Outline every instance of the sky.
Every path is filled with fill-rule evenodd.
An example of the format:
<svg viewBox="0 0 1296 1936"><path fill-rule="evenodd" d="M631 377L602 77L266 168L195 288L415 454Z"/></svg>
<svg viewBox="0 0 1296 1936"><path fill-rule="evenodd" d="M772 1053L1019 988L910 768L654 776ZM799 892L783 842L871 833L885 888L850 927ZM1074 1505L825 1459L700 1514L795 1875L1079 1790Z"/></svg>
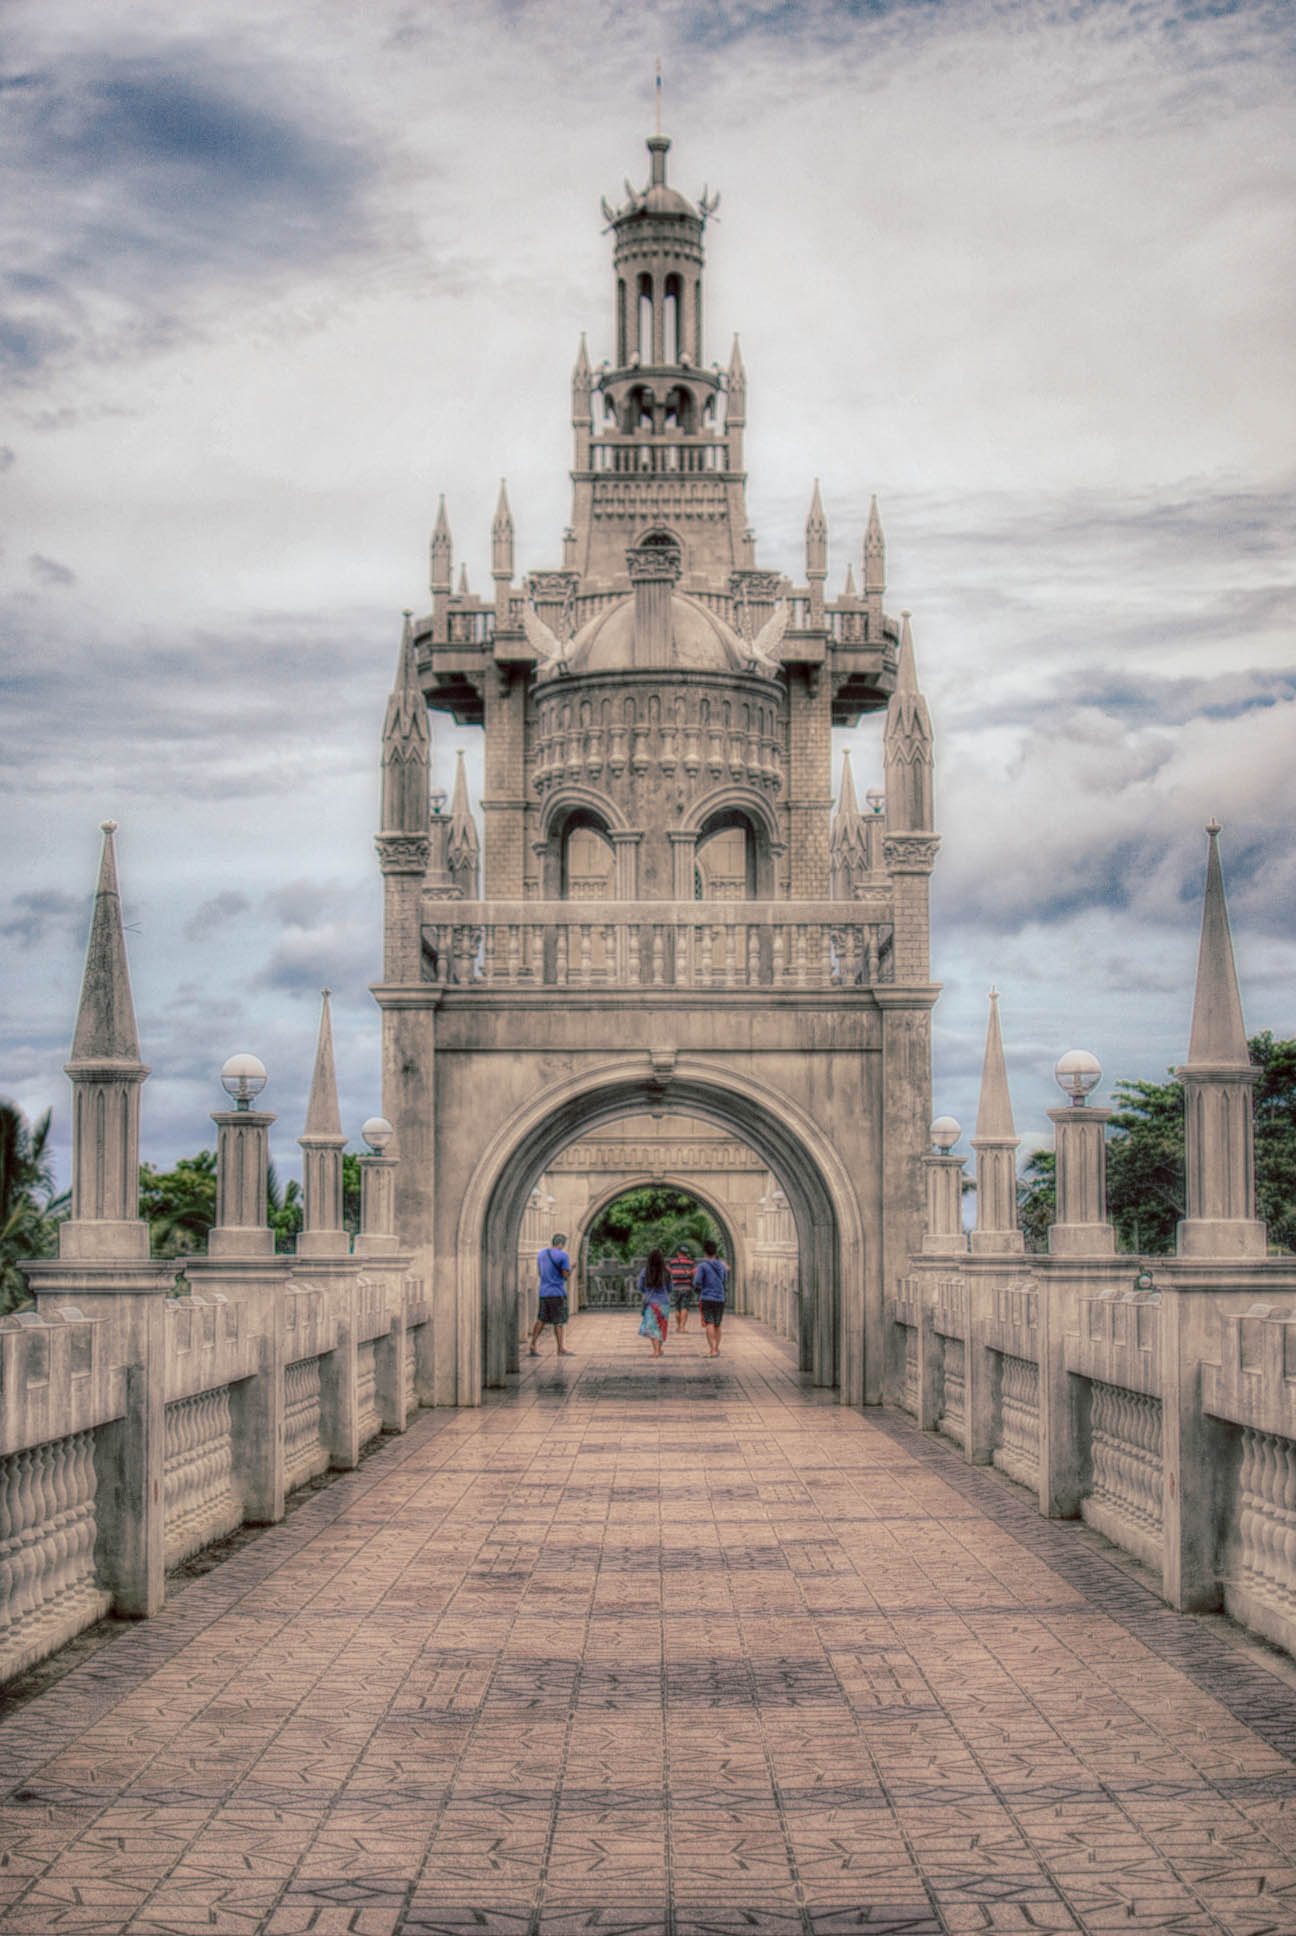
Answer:
<svg viewBox="0 0 1296 1936"><path fill-rule="evenodd" d="M1159 1079L1186 1055L1207 819L1219 819L1247 1027L1296 1035L1293 342L1296 12L1283 0L745 0L626 6L615 0L95 0L8 0L0 59L0 609L3 638L0 1087L34 1117L48 1106L67 1175L69 1045L103 819L114 818L144 1059L143 1154L162 1166L209 1143L224 1058L251 1049L266 1062L279 1174L295 1174L322 985L332 988L343 1123L351 1135L379 1107L377 802L379 734L405 607L427 610L427 544L440 492L473 588L489 586L489 518L507 475L521 571L558 565L569 500L569 373L582 329L595 362L611 352L611 251L598 206L644 180L658 57L675 185L723 193L707 235L708 361L740 331L749 384L749 505L761 563L803 580L805 515L817 476L830 526L830 596L859 558L870 494L877 493L888 544L888 611L909 610L936 736L935 1105L973 1131L989 986L998 986L1017 1128L1027 1150L1047 1140L1056 1057L1083 1046L1117 1079ZM848 735L858 791L881 779L878 724ZM433 716L440 778L472 736Z"/></svg>

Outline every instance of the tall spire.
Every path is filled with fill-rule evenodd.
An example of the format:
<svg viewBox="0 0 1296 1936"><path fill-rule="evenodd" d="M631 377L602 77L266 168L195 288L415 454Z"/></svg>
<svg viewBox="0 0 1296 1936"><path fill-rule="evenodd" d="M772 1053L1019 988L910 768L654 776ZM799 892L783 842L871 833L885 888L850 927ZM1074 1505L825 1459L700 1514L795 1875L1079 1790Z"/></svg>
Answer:
<svg viewBox="0 0 1296 1936"><path fill-rule="evenodd" d="M331 990L325 988L322 992L321 1013L315 1059L305 1125L305 1135L339 1136L341 1132L330 1009Z"/></svg>
<svg viewBox="0 0 1296 1936"><path fill-rule="evenodd" d="M411 613L405 612L395 682L388 701L383 733L381 831L425 836L427 832L430 735L426 703L418 679L416 648Z"/></svg>
<svg viewBox="0 0 1296 1936"><path fill-rule="evenodd" d="M884 737L888 826L890 832L928 832L933 827L932 774L932 729L927 707L918 685L909 612L902 617L895 690L888 704Z"/></svg>
<svg viewBox="0 0 1296 1936"><path fill-rule="evenodd" d="M150 1070L142 1063L127 961L114 845L115 821L105 821L96 891L70 1060L64 1067L73 1087L73 1170L71 1218L60 1227L60 1257L81 1259L140 1258L148 1255L148 1226L138 1215L140 1086Z"/></svg>
<svg viewBox="0 0 1296 1936"><path fill-rule="evenodd" d="M1176 1073L1184 1085L1186 1216L1177 1229L1180 1254L1213 1257L1263 1257L1267 1249L1265 1225L1255 1215L1252 1090L1259 1074L1250 1062L1236 973L1218 845L1219 825L1213 820L1207 825L1208 847L1202 921L1188 1060Z"/></svg>
<svg viewBox="0 0 1296 1936"><path fill-rule="evenodd" d="M478 899L479 843L476 826L470 807L464 754L461 749L458 754L446 846L446 859L451 878L464 900Z"/></svg>
<svg viewBox="0 0 1296 1936"><path fill-rule="evenodd" d="M492 576L497 579L503 577L511 582L514 566L513 556L514 538L514 528L508 498L506 480L501 479L499 495L491 529L492 555Z"/></svg>
<svg viewBox="0 0 1296 1936"><path fill-rule="evenodd" d="M1024 1242L1017 1224L1015 1155L1020 1139L1016 1136L1007 1079L998 1005L998 990L990 989L990 1005L976 1130L971 1142L976 1155L977 1199L976 1225L971 1237L972 1251L1023 1251Z"/></svg>
<svg viewBox="0 0 1296 1936"><path fill-rule="evenodd" d="M1251 1067L1236 972L1218 843L1221 827L1213 820L1207 825L1208 847L1202 920L1187 1067Z"/></svg>
<svg viewBox="0 0 1296 1936"><path fill-rule="evenodd" d="M863 577L862 583L866 609L866 628L869 641L880 643L885 632L882 601L886 586L885 544L876 495L871 498L862 554Z"/></svg>
<svg viewBox="0 0 1296 1936"><path fill-rule="evenodd" d="M298 1255L318 1257L348 1254L350 1246L343 1224L342 1153L346 1139L341 1130L330 1009L330 989L321 990L321 1014L305 1128L298 1141L303 1153L303 1227L297 1240Z"/></svg>
<svg viewBox="0 0 1296 1936"><path fill-rule="evenodd" d="M806 567L810 593L812 628L823 625L824 605L824 586L827 576L827 547L828 531L820 493L819 481L816 477L805 529Z"/></svg>

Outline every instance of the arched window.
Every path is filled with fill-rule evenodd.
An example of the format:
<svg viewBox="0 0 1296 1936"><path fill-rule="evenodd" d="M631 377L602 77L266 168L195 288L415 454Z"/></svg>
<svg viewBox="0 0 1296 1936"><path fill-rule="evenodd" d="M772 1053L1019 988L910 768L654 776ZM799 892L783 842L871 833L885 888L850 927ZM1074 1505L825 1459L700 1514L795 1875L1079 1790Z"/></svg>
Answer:
<svg viewBox="0 0 1296 1936"><path fill-rule="evenodd" d="M653 359L652 338L653 305L651 277L645 273L638 278L637 347L641 361L650 365Z"/></svg>
<svg viewBox="0 0 1296 1936"><path fill-rule="evenodd" d="M681 333L681 280L678 274L671 274L666 278L663 322L664 360L670 364L679 363L682 346Z"/></svg>
<svg viewBox="0 0 1296 1936"><path fill-rule="evenodd" d="M697 843L695 866L695 898L700 900L737 901L756 898L756 853L752 830L745 816L735 812L717 816L704 830Z"/></svg>
<svg viewBox="0 0 1296 1936"><path fill-rule="evenodd" d="M617 351L618 365L624 369L628 359L627 290L625 278L618 278L616 301Z"/></svg>
<svg viewBox="0 0 1296 1936"><path fill-rule="evenodd" d="M568 821L562 840L561 899L576 901L604 901L613 898L615 862L614 850L605 830L592 814L578 814Z"/></svg>

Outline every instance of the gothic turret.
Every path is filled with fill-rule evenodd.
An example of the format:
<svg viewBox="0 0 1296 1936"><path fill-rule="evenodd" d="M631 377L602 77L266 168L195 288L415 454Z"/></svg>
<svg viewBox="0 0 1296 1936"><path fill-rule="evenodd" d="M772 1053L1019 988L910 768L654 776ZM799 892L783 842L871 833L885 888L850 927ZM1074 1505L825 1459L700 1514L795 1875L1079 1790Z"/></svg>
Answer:
<svg viewBox="0 0 1296 1936"><path fill-rule="evenodd" d="M868 829L857 805L849 752L843 752L841 787L832 823L830 842L832 898L836 900L854 899L855 888L866 879L869 871L869 846Z"/></svg>
<svg viewBox="0 0 1296 1936"><path fill-rule="evenodd" d="M479 840L469 801L464 755L461 750L458 754L446 844L446 863L453 885L463 900L476 900L479 895Z"/></svg>
<svg viewBox="0 0 1296 1936"><path fill-rule="evenodd" d="M409 613L405 614L395 683L389 697L383 733L381 827L384 833L405 833L424 837L427 831L430 736L426 704L419 685L414 640Z"/></svg>
<svg viewBox="0 0 1296 1936"><path fill-rule="evenodd" d="M862 551L864 599L866 603L867 635L870 640L880 641L883 635L883 609L882 602L886 587L885 544L876 496L872 496Z"/></svg>
<svg viewBox="0 0 1296 1936"><path fill-rule="evenodd" d="M430 546L430 565L429 586L433 599L433 623L438 637L446 636L446 620L453 581L453 544L447 517L445 499L443 494L439 499L437 515Z"/></svg>
<svg viewBox="0 0 1296 1936"><path fill-rule="evenodd" d="M105 820L100 866L70 1061L64 1066L73 1086L73 1166L71 1218L60 1226L60 1258L83 1260L137 1259L148 1256L148 1226L138 1215L140 1085L150 1072L141 1060L125 945L113 839L117 823Z"/></svg>
<svg viewBox="0 0 1296 1936"><path fill-rule="evenodd" d="M1016 1137L1007 1079L998 1007L999 993L992 988L976 1130L971 1142L976 1155L977 1206L975 1227L971 1235L972 1252L1022 1252L1025 1243L1017 1223L1015 1153L1021 1139Z"/></svg>
<svg viewBox="0 0 1296 1936"><path fill-rule="evenodd" d="M508 624L509 596L514 567L514 529L505 480L501 480L500 490L495 514L491 525L492 576L495 587L496 625L499 630Z"/></svg>
<svg viewBox="0 0 1296 1936"><path fill-rule="evenodd" d="M816 478L805 529L806 571L810 592L810 623L815 627L822 625L824 617L824 586L827 576L827 549L828 531L820 493L819 482Z"/></svg>
<svg viewBox="0 0 1296 1936"><path fill-rule="evenodd" d="M1178 1249L1182 1255L1213 1257L1262 1257L1267 1253L1265 1224L1255 1217L1252 1092L1258 1073L1250 1061L1237 980L1218 845L1219 825L1213 821L1207 826L1208 848L1202 922L1188 1060L1176 1073L1184 1085L1185 1127L1186 1217L1178 1226Z"/></svg>
<svg viewBox="0 0 1296 1936"><path fill-rule="evenodd" d="M932 729L926 703L918 686L908 612L902 618L895 691L888 704L884 739L888 830L894 833L928 833L932 828Z"/></svg>

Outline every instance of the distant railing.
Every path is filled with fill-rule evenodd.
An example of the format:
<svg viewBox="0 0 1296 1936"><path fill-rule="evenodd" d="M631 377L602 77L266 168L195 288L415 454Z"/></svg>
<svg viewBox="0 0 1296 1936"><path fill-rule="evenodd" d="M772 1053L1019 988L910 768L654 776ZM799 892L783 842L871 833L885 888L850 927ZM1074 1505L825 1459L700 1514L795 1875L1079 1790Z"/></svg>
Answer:
<svg viewBox="0 0 1296 1936"><path fill-rule="evenodd" d="M661 903L600 903L480 902L443 904L446 917L423 925L424 978L442 985L469 988L635 988L819 990L869 986L894 980L890 918L853 918L850 905L827 902Z"/></svg>
<svg viewBox="0 0 1296 1936"><path fill-rule="evenodd" d="M590 468L595 471L622 474L691 474L726 471L728 463L728 445L724 442L653 444L633 444L595 441L590 446Z"/></svg>

